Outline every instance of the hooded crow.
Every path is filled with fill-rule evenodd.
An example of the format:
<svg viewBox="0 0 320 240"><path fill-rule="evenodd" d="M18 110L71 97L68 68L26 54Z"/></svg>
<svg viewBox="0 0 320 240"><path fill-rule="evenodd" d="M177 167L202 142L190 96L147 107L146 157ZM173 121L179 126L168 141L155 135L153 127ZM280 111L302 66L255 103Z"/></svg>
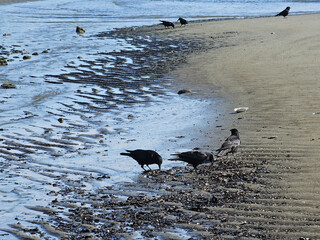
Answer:
<svg viewBox="0 0 320 240"><path fill-rule="evenodd" d="M231 129L231 134L225 141L220 148L216 150L217 152L217 156L219 157L228 155L229 153L233 153L237 152L238 148L239 147L241 142L240 141L239 133L237 129Z"/></svg>

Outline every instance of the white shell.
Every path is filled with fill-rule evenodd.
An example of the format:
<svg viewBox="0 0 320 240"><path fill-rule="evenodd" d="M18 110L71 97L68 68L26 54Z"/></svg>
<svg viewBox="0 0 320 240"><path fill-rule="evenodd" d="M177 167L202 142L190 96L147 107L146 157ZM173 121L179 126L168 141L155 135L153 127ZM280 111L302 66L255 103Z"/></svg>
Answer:
<svg viewBox="0 0 320 240"><path fill-rule="evenodd" d="M248 111L249 107L237 107L239 108L234 108L234 111L237 113L245 112Z"/></svg>

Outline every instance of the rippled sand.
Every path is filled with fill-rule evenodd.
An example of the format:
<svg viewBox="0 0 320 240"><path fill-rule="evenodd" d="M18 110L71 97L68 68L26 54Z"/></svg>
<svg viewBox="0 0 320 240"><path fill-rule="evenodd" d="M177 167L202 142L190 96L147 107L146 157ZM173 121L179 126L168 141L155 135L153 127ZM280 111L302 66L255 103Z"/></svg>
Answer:
<svg viewBox="0 0 320 240"><path fill-rule="evenodd" d="M319 196L319 126L319 73L318 60L320 56L319 47L318 15L307 15L303 16L289 16L284 19L278 17L205 23L200 26L195 24L187 29L181 30L177 35L196 35L208 39L220 32L237 32L237 36L225 40L230 46L210 51L190 58L188 65L177 72L177 76L183 81L189 84L203 85L207 88L219 88L219 93L229 98L229 111L235 107L249 107L249 111L234 120L233 126L239 129L242 140L242 145L239 158L247 158L267 168L268 172L257 179L264 181L259 192L270 191L269 196L257 196L253 202L245 201L216 208L215 211L225 213L228 220L224 223L225 227L249 235L257 231L269 239L297 239L301 237L316 239L320 237L318 200ZM233 225L236 220L241 220L243 224ZM252 185L253 190L260 185Z"/></svg>

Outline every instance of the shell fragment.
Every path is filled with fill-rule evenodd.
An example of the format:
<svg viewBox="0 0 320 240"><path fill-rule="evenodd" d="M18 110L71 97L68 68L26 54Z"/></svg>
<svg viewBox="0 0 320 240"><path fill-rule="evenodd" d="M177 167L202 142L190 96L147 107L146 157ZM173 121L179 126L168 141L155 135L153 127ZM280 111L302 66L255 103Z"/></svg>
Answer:
<svg viewBox="0 0 320 240"><path fill-rule="evenodd" d="M234 108L234 111L237 113L245 112L248 111L249 107L237 107L239 108Z"/></svg>

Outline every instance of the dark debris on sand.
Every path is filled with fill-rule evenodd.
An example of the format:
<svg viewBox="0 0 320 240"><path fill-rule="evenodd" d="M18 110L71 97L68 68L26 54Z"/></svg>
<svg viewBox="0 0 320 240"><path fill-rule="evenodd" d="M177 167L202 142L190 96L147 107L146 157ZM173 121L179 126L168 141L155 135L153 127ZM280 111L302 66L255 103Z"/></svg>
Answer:
<svg viewBox="0 0 320 240"><path fill-rule="evenodd" d="M60 214L52 216L52 223L58 231L68 232L68 239L85 239L84 235L89 239L120 239L134 237L138 233L147 238L155 238L160 237L168 239L178 233L180 228L186 230L192 239L211 239L216 236L228 236L266 238L266 233L259 232L259 226L253 227L254 223L248 223L238 218L234 214L227 215L222 209L235 209L243 203L254 203L257 198L272 198L274 195L267 193L263 182L260 178L266 171L261 165L238 157L222 160L212 165L200 165L198 174L194 172L191 167L176 168L164 171L151 171L141 174L137 183L128 183L103 189L96 193L79 193L72 197L77 200L73 206L70 202L52 202L51 207L62 212L68 212L64 219ZM75 194L77 191L72 191L68 194Z"/></svg>
<svg viewBox="0 0 320 240"><path fill-rule="evenodd" d="M186 63L186 58L189 54L206 51L213 48L225 47L227 44L221 39L236 36L235 32L217 34L211 38L204 40L197 36L188 38L184 37L173 38L167 35L165 30L159 26L146 26L148 27L128 28L123 28L108 32L104 32L91 36L84 35L83 37L89 40L92 38L107 39L118 39L135 48L127 47L119 51L103 52L94 53L97 59L89 59L81 58L80 65L69 64L65 67L69 70L63 73L46 75L46 81L51 83L68 82L83 84L92 84L108 90L104 93L99 93L99 99L94 99L95 109L103 110L116 109L120 105L128 105L140 102L150 102L150 95L155 96L166 96L166 86L173 80L168 75L169 72L175 69L181 64ZM76 94L86 100L80 103L85 106L88 105L87 99L95 96L80 92ZM122 93L120 98L114 98L113 88L121 89ZM149 90L144 90L145 86ZM103 102L101 98L105 99Z"/></svg>

